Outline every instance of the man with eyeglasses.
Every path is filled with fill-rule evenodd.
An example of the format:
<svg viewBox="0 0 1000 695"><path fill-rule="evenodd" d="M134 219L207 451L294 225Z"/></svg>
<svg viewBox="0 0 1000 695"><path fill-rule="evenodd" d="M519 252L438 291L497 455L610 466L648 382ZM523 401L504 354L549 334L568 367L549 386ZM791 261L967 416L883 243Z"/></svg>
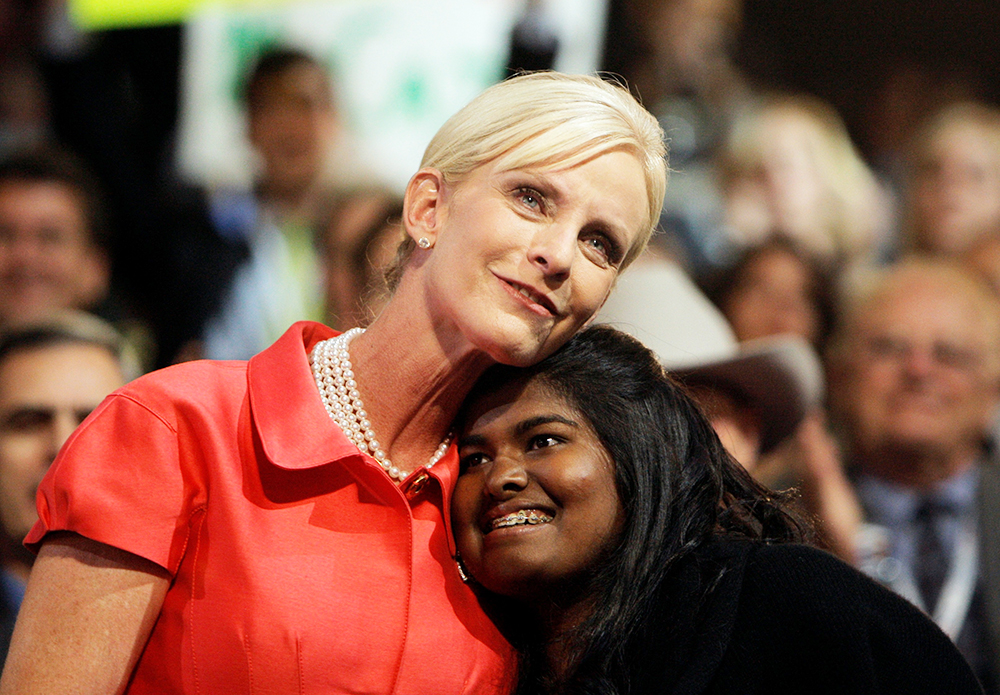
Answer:
<svg viewBox="0 0 1000 695"><path fill-rule="evenodd" d="M1000 692L1000 476L987 439L1000 391L1000 306L985 284L949 262L912 259L859 279L847 291L828 356L831 416L840 429L846 461L856 476L856 489L867 520L858 536L857 557L861 568L923 608L958 645L980 677L987 693Z"/></svg>

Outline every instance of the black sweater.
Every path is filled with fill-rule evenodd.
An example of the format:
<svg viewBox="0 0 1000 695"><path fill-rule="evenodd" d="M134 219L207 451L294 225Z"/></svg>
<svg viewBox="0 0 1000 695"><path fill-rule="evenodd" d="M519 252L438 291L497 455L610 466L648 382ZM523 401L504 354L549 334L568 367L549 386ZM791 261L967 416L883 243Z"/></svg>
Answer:
<svg viewBox="0 0 1000 695"><path fill-rule="evenodd" d="M826 552L802 545L766 545L744 541L716 541L679 562L665 582L650 633L643 636L636 651L631 692L636 695L650 693L731 695L767 693L784 694L978 695L982 692L973 674L950 640L917 608Z"/></svg>

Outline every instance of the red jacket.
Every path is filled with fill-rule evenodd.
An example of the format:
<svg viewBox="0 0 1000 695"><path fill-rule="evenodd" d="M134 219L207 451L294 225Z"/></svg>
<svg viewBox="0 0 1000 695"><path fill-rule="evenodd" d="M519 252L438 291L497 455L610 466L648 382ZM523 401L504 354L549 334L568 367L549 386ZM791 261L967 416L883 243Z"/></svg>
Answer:
<svg viewBox="0 0 1000 695"><path fill-rule="evenodd" d="M510 648L480 609L471 591L461 581L453 561L448 510L458 465L455 447L429 471L430 481L409 499L370 457L361 455L327 416L313 381L306 354L316 342L335 334L324 326L303 321L249 362L198 362L179 365L144 376L109 397L71 437L38 490L39 521L25 541L35 548L48 531L68 530L146 558L167 569L174 577L148 644L136 668L128 693L366 693L433 694L506 692Z"/></svg>

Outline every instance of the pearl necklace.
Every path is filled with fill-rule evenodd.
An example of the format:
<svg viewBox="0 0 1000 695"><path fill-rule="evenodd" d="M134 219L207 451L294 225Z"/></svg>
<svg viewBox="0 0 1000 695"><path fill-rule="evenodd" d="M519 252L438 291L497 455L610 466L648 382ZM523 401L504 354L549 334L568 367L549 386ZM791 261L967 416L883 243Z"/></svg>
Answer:
<svg viewBox="0 0 1000 695"><path fill-rule="evenodd" d="M364 328L353 328L339 336L317 343L310 355L310 363L325 409L333 421L358 448L361 452L370 454L390 477L398 481L404 480L409 474L395 466L381 447L373 431L356 383L347 345L355 337L364 332ZM450 433L437 448L426 467L430 468L444 456L452 439Z"/></svg>

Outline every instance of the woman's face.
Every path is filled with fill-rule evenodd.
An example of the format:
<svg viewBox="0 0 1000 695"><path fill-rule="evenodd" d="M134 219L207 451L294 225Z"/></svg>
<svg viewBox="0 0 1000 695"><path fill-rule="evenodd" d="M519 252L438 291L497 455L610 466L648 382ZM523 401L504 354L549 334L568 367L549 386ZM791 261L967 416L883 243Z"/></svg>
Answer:
<svg viewBox="0 0 1000 695"><path fill-rule="evenodd" d="M760 253L748 263L740 283L729 294L723 306L723 312L732 325L738 340L742 341L788 333L799 335L812 343L818 338L821 318L813 296L813 279L810 269L792 253L778 249Z"/></svg>
<svg viewBox="0 0 1000 695"><path fill-rule="evenodd" d="M445 328L454 327L473 345L497 361L517 365L533 364L557 349L595 314L609 294L623 259L639 237L647 219L646 183L641 164L633 154L614 150L570 169L531 168L503 172L495 162L479 167L456 185L445 184L442 202L436 213L434 246L426 257L425 290L435 322Z"/></svg>
<svg viewBox="0 0 1000 695"><path fill-rule="evenodd" d="M572 591L578 580L588 575L619 535L622 513L615 486L613 462L584 416L539 380L534 379L525 384L513 384L474 403L458 442L462 470L452 501L452 516L457 545L469 573L489 591L529 602L541 596L552 597L552 589Z"/></svg>
<svg viewBox="0 0 1000 695"><path fill-rule="evenodd" d="M992 134L971 123L954 123L940 131L929 145L914 173L912 211L920 245L927 251L946 255L957 254L966 250L977 240L994 233L1000 228L1000 161Z"/></svg>

